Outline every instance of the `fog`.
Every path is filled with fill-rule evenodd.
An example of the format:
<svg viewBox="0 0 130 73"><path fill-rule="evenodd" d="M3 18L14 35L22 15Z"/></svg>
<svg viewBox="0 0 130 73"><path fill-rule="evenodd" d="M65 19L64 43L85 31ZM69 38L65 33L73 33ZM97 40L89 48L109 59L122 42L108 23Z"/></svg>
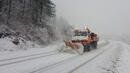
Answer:
<svg viewBox="0 0 130 73"><path fill-rule="evenodd" d="M130 35L129 31L130 25L130 1L128 0L52 0L56 5L56 11L58 16L62 16L67 19L69 23L77 28L85 28L83 27L87 26L92 30L98 33L109 34L128 34Z"/></svg>

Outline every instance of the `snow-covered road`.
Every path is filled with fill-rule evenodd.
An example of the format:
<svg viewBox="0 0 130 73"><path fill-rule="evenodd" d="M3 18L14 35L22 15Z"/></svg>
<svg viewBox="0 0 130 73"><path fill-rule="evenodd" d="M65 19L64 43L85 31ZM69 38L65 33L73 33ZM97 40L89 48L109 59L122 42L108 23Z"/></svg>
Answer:
<svg viewBox="0 0 130 73"><path fill-rule="evenodd" d="M69 53L64 52L66 53L56 51L57 48L58 50L58 46L50 46L42 49L36 49L40 51L32 50L25 52L25 50L23 55L22 52L10 53L8 52L0 53L0 73L130 73L130 70L127 68L130 67L130 60L129 58L130 54L130 49L129 45L127 45L119 41L105 40L99 42L98 49L93 50L89 52L87 52L82 55L75 54ZM54 49L51 49L52 48Z"/></svg>

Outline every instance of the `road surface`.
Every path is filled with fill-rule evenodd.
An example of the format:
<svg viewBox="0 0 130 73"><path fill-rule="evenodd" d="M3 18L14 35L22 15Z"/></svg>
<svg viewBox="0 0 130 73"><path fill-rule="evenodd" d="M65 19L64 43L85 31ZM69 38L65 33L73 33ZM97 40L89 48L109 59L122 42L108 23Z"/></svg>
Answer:
<svg viewBox="0 0 130 73"><path fill-rule="evenodd" d="M130 66L126 61L130 61L127 57L130 56L130 54L128 54L130 50L129 47L129 45L126 45L126 44L119 41L105 40L98 42L98 49L91 50L90 52L87 52L82 55L72 53L64 52L59 52L56 47L56 49L43 51L45 52L40 51L36 53L32 53L18 56L16 55L21 53L17 53L9 57L1 57L0 60L0 73L123 73L128 73L130 72L128 68L126 68ZM55 47L51 47L49 49L53 48ZM126 65L123 64L126 63ZM123 69L124 68L126 69Z"/></svg>

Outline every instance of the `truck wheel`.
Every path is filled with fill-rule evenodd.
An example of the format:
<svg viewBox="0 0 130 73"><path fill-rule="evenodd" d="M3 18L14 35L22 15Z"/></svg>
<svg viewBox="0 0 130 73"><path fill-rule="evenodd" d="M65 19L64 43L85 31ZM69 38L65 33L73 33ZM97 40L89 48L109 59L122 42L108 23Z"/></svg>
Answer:
<svg viewBox="0 0 130 73"><path fill-rule="evenodd" d="M93 48L96 49L97 47L97 41L94 41L93 45L94 43Z"/></svg>
<svg viewBox="0 0 130 73"><path fill-rule="evenodd" d="M97 41L93 41L92 43L91 41L91 47L94 49L98 48L97 47Z"/></svg>
<svg viewBox="0 0 130 73"><path fill-rule="evenodd" d="M84 45L84 52L89 51L90 51L90 45Z"/></svg>
<svg viewBox="0 0 130 73"><path fill-rule="evenodd" d="M90 51L90 46L87 46L87 51Z"/></svg>

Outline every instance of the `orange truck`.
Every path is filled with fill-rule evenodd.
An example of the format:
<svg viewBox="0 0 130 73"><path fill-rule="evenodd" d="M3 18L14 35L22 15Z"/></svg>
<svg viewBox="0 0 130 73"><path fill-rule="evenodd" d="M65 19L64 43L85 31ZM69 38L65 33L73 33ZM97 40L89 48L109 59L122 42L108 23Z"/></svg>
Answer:
<svg viewBox="0 0 130 73"><path fill-rule="evenodd" d="M73 50L79 50L77 51L81 53L79 54L81 54L86 51L90 51L92 48L95 49L97 48L97 43L99 39L97 35L98 34L96 34L92 32L87 28L88 29L82 30L74 30L74 33L71 41L68 41L64 40L64 41L66 48L69 48Z"/></svg>

